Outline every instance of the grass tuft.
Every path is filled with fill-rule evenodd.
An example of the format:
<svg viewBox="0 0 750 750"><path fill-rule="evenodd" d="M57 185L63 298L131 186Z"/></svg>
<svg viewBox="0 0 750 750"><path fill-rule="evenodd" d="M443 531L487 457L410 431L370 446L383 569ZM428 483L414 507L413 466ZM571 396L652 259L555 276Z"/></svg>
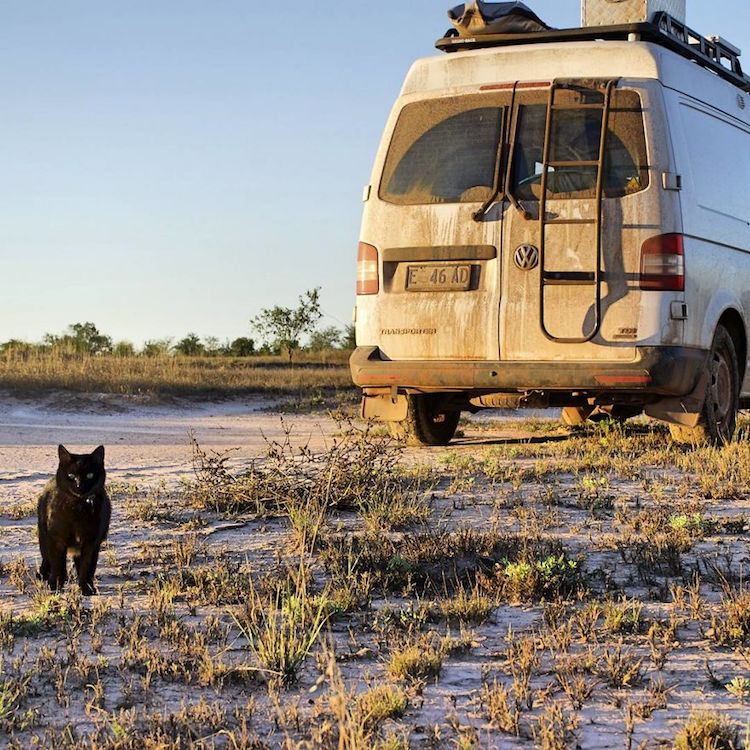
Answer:
<svg viewBox="0 0 750 750"><path fill-rule="evenodd" d="M395 677L408 680L435 679L439 677L443 663L443 653L440 644L436 644L432 638L423 637L413 643L408 643L403 646L395 648L392 652L387 667L389 673Z"/></svg>
<svg viewBox="0 0 750 750"><path fill-rule="evenodd" d="M313 596L309 588L309 573L301 563L299 570L289 574L289 582L277 582L265 596L252 587L246 605L240 614L233 615L235 623L246 640L262 671L272 685L291 686L297 679L305 661L314 648L327 621L326 599Z"/></svg>
<svg viewBox="0 0 750 750"><path fill-rule="evenodd" d="M731 723L714 714L702 713L696 713L691 715L686 723L676 736L673 745L673 750L738 750L737 738L738 734L737 727Z"/></svg>

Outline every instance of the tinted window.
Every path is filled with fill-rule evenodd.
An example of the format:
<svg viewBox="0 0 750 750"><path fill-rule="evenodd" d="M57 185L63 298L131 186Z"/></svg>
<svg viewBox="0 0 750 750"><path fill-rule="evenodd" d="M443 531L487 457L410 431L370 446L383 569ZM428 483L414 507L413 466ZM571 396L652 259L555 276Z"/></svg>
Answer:
<svg viewBox="0 0 750 750"><path fill-rule="evenodd" d="M642 113L638 95L631 91L615 91L610 112L605 161L604 190L606 197L621 197L643 190L648 186L649 178ZM544 102L522 104L519 108L518 131L514 162L514 193L520 200L534 200L540 197L544 141L547 108L546 97ZM600 145L602 118L601 109L558 109L553 112L550 157L552 162L597 161ZM596 196L597 166L550 166L548 177L548 198L586 198ZM579 103L590 104L590 100L579 101L579 93L563 91L555 100L572 104Z"/></svg>
<svg viewBox="0 0 750 750"><path fill-rule="evenodd" d="M507 125L510 94L494 93L428 100L408 105L400 113L387 156L379 192L380 197L388 202L406 205L438 203L483 202L491 196L499 149L508 138ZM649 180L643 119L639 96L634 91L614 91L610 113L605 168L605 196L620 197L646 189ZM602 91L584 86L571 86L557 91L555 102L572 106L553 112L550 159L557 162L598 160L602 118L601 109L584 108L603 103ZM538 200L540 191L548 91L518 91L518 119L513 179L515 195L522 200ZM597 170L595 166L556 166L548 174L548 196L554 198L586 198L595 196Z"/></svg>
<svg viewBox="0 0 750 750"><path fill-rule="evenodd" d="M382 199L395 203L408 204L474 202L486 200L492 192L497 155L503 132L505 109L501 106L473 106L480 102L487 105L487 97L464 97L459 100L433 100L406 106L401 113L387 158L380 193Z"/></svg>

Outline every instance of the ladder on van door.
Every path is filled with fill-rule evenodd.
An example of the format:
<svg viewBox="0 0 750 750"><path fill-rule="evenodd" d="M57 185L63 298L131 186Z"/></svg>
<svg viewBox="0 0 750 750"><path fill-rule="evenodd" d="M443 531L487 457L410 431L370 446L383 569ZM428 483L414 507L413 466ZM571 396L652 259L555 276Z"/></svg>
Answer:
<svg viewBox="0 0 750 750"><path fill-rule="evenodd" d="M602 218L607 137L612 97L617 80L609 80L605 84L601 103L560 103L555 95L566 87L565 81L552 81L547 108L544 141L539 212L540 230L539 264L540 268L539 320L543 334L550 340L559 343L577 344L591 341L600 331L602 320L601 299L602 273ZM601 126L598 159L589 161L571 161L555 160L551 158L553 152L551 140L555 113L563 110L588 110L601 112ZM548 218L547 206L548 200L547 193L550 171L559 169L590 168L596 167L595 214L588 218ZM594 323L590 331L584 331L581 337L562 337L552 334L547 325L545 314L545 291L547 287L560 285L587 287L593 288ZM550 233L554 226L593 225L596 241L594 269L548 269L546 263L546 249Z"/></svg>

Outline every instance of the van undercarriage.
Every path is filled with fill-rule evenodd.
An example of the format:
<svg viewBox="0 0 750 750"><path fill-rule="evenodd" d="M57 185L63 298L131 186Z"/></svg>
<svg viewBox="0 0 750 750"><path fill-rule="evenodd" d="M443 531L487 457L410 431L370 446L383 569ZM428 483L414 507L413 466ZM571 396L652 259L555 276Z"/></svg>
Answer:
<svg viewBox="0 0 750 750"><path fill-rule="evenodd" d="M455 423L445 436L450 439L461 411L475 412L495 408L563 408L562 420L570 426L598 416L626 419L645 411L648 415L668 422L678 429L696 427L707 390L710 352L686 347L637 347L637 357L630 363L544 362L389 361L383 358L379 347L357 347L350 360L353 381L363 389L361 416L388 422L396 434L406 429L413 432L415 411L430 425L435 418L439 429L446 430L444 422ZM441 431L433 444L443 444ZM433 442L423 436L418 442Z"/></svg>
<svg viewBox="0 0 750 750"><path fill-rule="evenodd" d="M479 393L507 393L537 391L571 395L582 392L604 392L608 395L632 394L642 399L653 400L666 396L683 396L692 392L705 365L708 353L702 350L684 347L636 347L637 357L631 362L583 362L561 361L535 362L483 361L418 361L408 360L390 361L382 357L379 347L357 347L350 362L354 383L366 390L398 388L404 392L424 392L475 391Z"/></svg>

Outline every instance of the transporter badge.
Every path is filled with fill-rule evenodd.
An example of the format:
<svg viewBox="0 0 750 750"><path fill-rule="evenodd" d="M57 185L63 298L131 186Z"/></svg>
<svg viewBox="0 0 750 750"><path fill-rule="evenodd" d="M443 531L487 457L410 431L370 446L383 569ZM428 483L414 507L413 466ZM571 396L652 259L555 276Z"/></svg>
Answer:
<svg viewBox="0 0 750 750"><path fill-rule="evenodd" d="M514 259L515 264L519 269L528 271L536 268L539 262L539 251L534 245L522 245L515 250Z"/></svg>

